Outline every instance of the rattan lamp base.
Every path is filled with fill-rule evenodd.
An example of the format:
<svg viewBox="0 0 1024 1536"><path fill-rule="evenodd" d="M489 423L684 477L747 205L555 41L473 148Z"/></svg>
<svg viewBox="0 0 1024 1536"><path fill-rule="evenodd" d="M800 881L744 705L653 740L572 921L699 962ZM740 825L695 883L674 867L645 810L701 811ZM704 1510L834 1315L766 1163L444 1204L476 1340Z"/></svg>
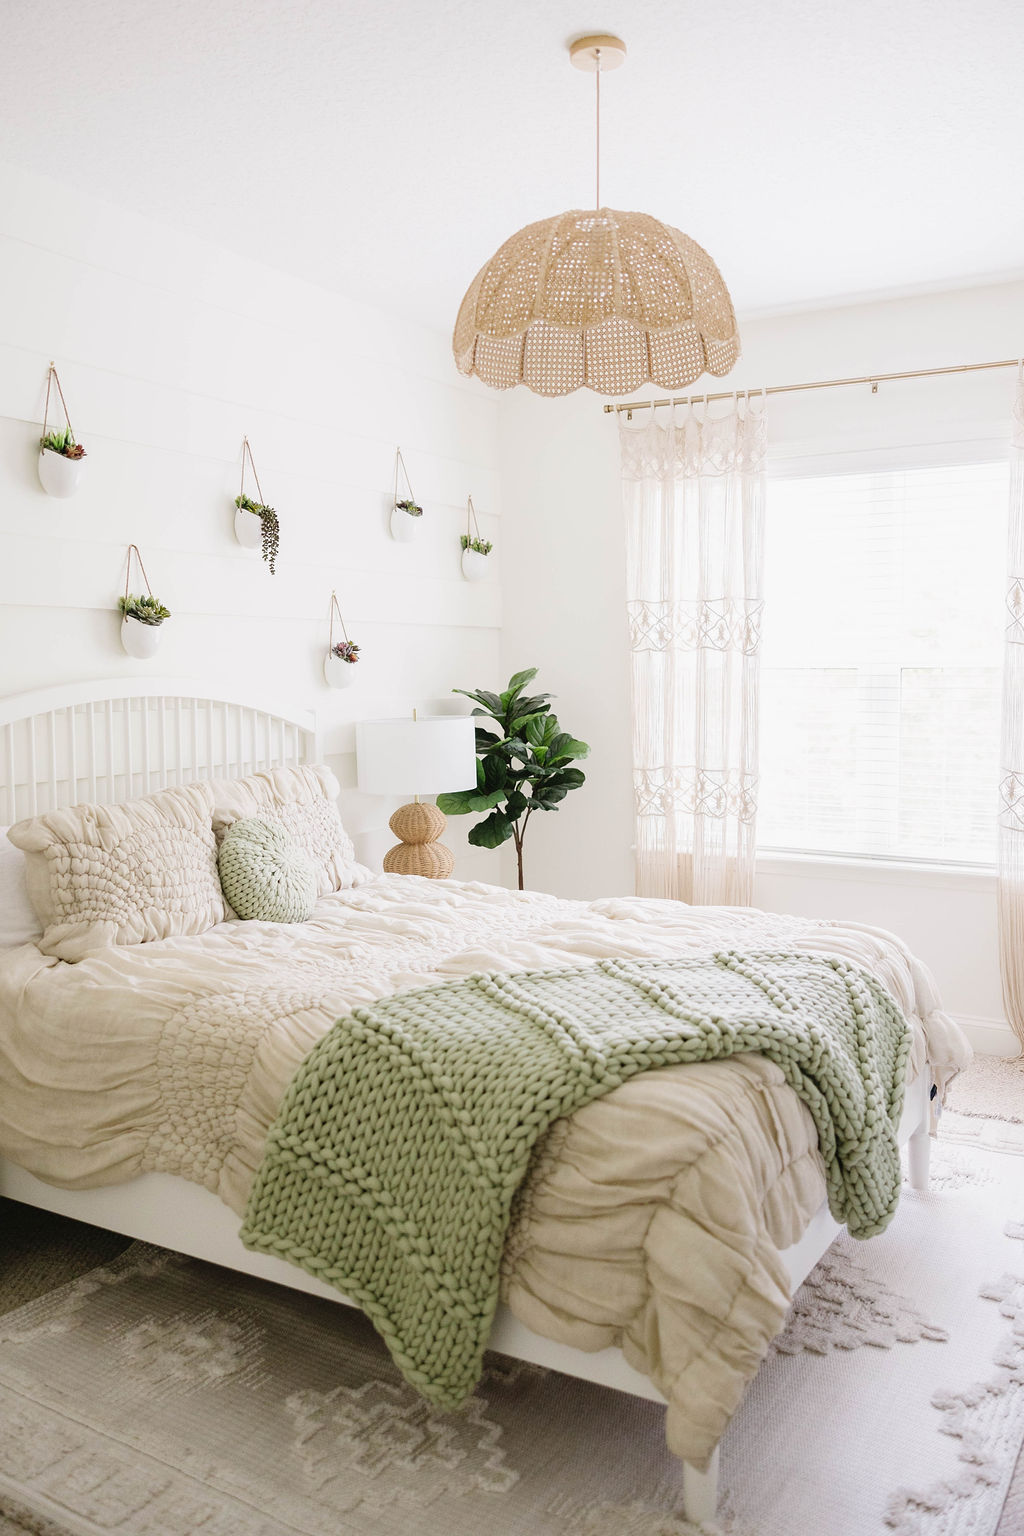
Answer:
<svg viewBox="0 0 1024 1536"><path fill-rule="evenodd" d="M392 815L389 822L390 829L402 840L386 854L383 863L384 872L423 876L435 879L449 878L454 868L454 855L448 847L438 841L446 826L446 817L434 804L415 802L403 806Z"/></svg>

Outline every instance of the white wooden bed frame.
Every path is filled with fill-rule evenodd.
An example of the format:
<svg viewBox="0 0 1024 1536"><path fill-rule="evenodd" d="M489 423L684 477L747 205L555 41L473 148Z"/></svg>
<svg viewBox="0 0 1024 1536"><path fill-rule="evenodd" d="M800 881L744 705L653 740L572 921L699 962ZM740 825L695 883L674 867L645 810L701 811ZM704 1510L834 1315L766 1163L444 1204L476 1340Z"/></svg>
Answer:
<svg viewBox="0 0 1024 1536"><path fill-rule="evenodd" d="M237 777L269 767L319 760L319 744L315 716L263 702L241 701L190 680L132 678L72 685L0 699L0 824L82 801L118 801L198 778ZM350 1306L340 1293L287 1262L245 1249L237 1235L238 1217L211 1192L172 1175L148 1173L126 1184L78 1191L53 1187L0 1157L0 1195ZM661 1403L665 1401L651 1381L631 1366L617 1347L590 1353L536 1335L501 1306L489 1342L499 1352ZM899 1132L900 1145L908 1144L910 1181L915 1190L928 1188L931 1079L926 1072L910 1085ZM841 1230L823 1204L798 1243L782 1253L794 1292ZM683 1511L692 1522L712 1519L717 1501L718 1450L706 1473L683 1463Z"/></svg>

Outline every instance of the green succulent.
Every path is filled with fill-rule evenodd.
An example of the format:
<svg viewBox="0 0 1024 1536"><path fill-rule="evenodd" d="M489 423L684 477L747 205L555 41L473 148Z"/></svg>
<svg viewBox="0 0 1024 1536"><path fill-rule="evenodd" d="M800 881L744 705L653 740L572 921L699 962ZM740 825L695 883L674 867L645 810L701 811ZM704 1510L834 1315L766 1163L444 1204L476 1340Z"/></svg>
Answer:
<svg viewBox="0 0 1024 1536"><path fill-rule="evenodd" d="M495 848L512 838L517 854L519 889L523 889L523 844L529 820L535 811L555 812L566 795L586 782L584 773L570 764L589 755L589 745L562 731L557 719L550 711L549 694L524 696L523 689L538 674L536 667L515 673L504 692L455 690L478 704L471 714L494 722L498 732L479 726L476 731L477 789L439 795L436 804L447 815L490 812L468 832L468 841L475 846Z"/></svg>
<svg viewBox="0 0 1024 1536"><path fill-rule="evenodd" d="M412 499L400 500L395 502L395 507L413 517L419 517L423 515L423 508Z"/></svg>
<svg viewBox="0 0 1024 1536"><path fill-rule="evenodd" d="M493 550L493 542L479 537L471 537L467 534L462 534L460 538L462 551L473 551L485 556Z"/></svg>
<svg viewBox="0 0 1024 1536"><path fill-rule="evenodd" d="M261 557L268 563L271 574L276 574L276 560L278 555L280 529L278 515L272 507L253 501L243 493L235 498L235 504L237 508L257 515L261 522Z"/></svg>
<svg viewBox="0 0 1024 1536"><path fill-rule="evenodd" d="M64 428L51 431L41 438L41 449L51 451L71 459L82 459L85 455L85 449L75 441L69 425Z"/></svg>
<svg viewBox="0 0 1024 1536"><path fill-rule="evenodd" d="M171 616L170 611L151 595L130 595L120 597L118 604L121 614L125 617L135 619L144 624L152 626L158 625Z"/></svg>

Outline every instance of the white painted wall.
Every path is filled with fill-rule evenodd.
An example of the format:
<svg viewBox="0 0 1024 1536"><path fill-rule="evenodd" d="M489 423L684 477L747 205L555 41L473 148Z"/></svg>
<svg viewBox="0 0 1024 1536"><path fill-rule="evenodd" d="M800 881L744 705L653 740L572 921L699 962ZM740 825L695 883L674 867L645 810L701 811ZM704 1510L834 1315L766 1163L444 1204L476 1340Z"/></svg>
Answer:
<svg viewBox="0 0 1024 1536"><path fill-rule="evenodd" d="M503 670L539 664L542 684L556 694L563 724L593 745L587 783L557 814L531 823L526 859L528 883L560 894L589 897L633 890L633 840L623 548L615 423L598 398L585 393L550 402L517 390L508 397L501 414L501 477L505 509ZM744 356L728 383L739 388L1012 357L1024 349L1024 283L750 320L743 326ZM778 861L761 863L756 899L765 908L876 923L900 933L936 973L947 1006L959 1016L981 1022L974 1038L984 1047L1013 1048L1003 1017L997 964L994 877ZM1009 430L1010 371L880 386L874 397L867 388L773 397L769 406L773 458L779 463L794 455L852 453L883 446L934 445L938 453L1004 452Z"/></svg>
<svg viewBox="0 0 1024 1536"><path fill-rule="evenodd" d="M496 398L458 379L447 340L42 179L0 166L0 695L71 680L140 673L223 679L230 693L253 689L319 712L328 754L346 784L342 810L354 831L380 829L395 806L354 792L353 720L457 705L451 688L498 682L500 609ZM88 450L82 490L68 502L48 498L37 481L36 462L47 363L57 361L76 433ZM139 544L154 590L172 611L157 659L131 662L121 650L116 610L128 542ZM234 540L232 499L239 489L241 442L248 433L264 493L281 514L281 556L276 576ZM337 588L350 636L363 648L354 685L343 692L327 690L321 673L331 588ZM425 516L419 539L405 546L388 537L395 443L400 442ZM485 535L496 540L491 580L472 586L461 578L458 537L471 491ZM466 821L452 821L447 839L458 855L457 875L495 878L498 856L465 845ZM362 839L363 856L377 858L394 839L387 832ZM258 253L260 220L253 210L253 252Z"/></svg>

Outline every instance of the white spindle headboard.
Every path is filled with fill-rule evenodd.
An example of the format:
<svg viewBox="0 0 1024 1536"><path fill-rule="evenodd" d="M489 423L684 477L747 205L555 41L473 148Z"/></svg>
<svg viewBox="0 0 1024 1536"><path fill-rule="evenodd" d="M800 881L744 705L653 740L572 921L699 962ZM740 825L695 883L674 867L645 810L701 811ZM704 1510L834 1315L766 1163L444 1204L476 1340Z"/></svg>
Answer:
<svg viewBox="0 0 1024 1536"><path fill-rule="evenodd" d="M189 679L120 679L64 685L0 699L0 825L80 801L117 802L169 786L212 777L235 777L282 765L316 761L320 755L314 713L228 698Z"/></svg>

